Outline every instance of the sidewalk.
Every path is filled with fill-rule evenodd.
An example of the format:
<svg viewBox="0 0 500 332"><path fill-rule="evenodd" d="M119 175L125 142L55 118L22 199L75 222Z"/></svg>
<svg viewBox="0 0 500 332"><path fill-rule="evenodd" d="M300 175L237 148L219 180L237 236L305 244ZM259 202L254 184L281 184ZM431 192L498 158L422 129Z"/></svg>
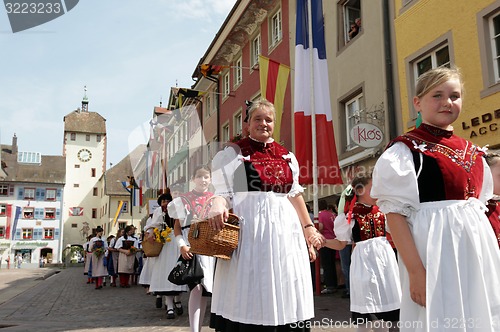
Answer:
<svg viewBox="0 0 500 332"><path fill-rule="evenodd" d="M145 290L138 285L127 289L106 287L100 290L95 290L93 285L87 285L82 268L59 269L55 268L39 268L37 269L22 269L0 270L0 330L7 332L16 332L32 330L41 331L107 332L111 331L126 332L149 332L156 331L189 332L189 325L187 311L187 294L183 294L184 315L167 321L165 309L155 309L155 296L145 295ZM340 293L315 297L315 317L310 323L313 331L343 332L356 330L354 328L342 327L341 322L348 322L350 316L348 300L340 298ZM203 326L203 331L215 331L208 327L209 319L209 306Z"/></svg>

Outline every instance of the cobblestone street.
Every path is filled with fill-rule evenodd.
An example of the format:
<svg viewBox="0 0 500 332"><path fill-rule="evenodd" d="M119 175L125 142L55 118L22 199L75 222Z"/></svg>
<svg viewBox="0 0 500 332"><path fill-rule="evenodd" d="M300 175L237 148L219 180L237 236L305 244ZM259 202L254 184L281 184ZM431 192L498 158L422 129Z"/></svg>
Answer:
<svg viewBox="0 0 500 332"><path fill-rule="evenodd" d="M74 267L65 269L44 268L40 269L0 269L0 329L5 332L22 331L91 331L95 332L108 331L189 331L187 311L187 294L183 294L184 315L167 321L165 309L156 309L154 296L146 295L142 286L133 286L127 289L106 287L100 290L95 290L93 285L86 284L83 268ZM351 327L338 328L340 323L350 320L349 301L341 298L339 293L315 297L315 311L316 317L312 322L314 326L313 331L355 331ZM209 308L207 308L203 331L214 331L208 327Z"/></svg>

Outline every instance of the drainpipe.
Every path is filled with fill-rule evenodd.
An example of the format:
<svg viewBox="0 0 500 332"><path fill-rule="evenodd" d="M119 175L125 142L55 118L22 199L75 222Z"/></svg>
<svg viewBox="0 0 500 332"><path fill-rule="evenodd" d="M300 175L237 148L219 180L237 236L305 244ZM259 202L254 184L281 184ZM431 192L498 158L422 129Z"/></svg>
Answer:
<svg viewBox="0 0 500 332"><path fill-rule="evenodd" d="M389 138L392 139L398 136L397 123L397 117L395 108L394 93L393 66L391 48L391 36L390 32L391 26L390 15L389 0L383 0L383 20L384 42L385 64L385 70L387 89L387 112L389 123Z"/></svg>

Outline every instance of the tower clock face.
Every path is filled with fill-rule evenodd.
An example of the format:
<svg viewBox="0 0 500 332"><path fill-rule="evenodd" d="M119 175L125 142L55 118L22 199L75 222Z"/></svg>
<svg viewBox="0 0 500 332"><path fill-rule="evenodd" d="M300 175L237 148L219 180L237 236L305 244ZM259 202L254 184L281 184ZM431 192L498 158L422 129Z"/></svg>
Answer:
<svg viewBox="0 0 500 332"><path fill-rule="evenodd" d="M92 157L92 153L87 149L81 149L78 153L77 155L79 160L83 162L88 162Z"/></svg>

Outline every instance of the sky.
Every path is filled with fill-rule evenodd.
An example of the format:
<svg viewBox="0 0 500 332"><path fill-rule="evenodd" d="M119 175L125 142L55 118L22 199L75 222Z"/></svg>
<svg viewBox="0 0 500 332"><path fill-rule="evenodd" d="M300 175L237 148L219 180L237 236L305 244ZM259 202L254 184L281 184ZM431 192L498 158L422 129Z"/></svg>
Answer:
<svg viewBox="0 0 500 332"><path fill-rule="evenodd" d="M13 33L5 7L0 8L0 143L11 144L13 135L17 136L19 151L39 152L43 155L62 155L64 126L63 117L81 106L85 85L89 102L89 111L98 113L106 119L108 145L106 162L115 164L122 160L136 145L128 143L130 136L132 142L145 143L139 136L136 140L132 133L149 122L154 106L158 106L161 98L166 106L171 86L189 87L194 83L191 77L200 59L205 53L234 4L236 0L80 0L74 8L56 19L25 31Z"/></svg>

